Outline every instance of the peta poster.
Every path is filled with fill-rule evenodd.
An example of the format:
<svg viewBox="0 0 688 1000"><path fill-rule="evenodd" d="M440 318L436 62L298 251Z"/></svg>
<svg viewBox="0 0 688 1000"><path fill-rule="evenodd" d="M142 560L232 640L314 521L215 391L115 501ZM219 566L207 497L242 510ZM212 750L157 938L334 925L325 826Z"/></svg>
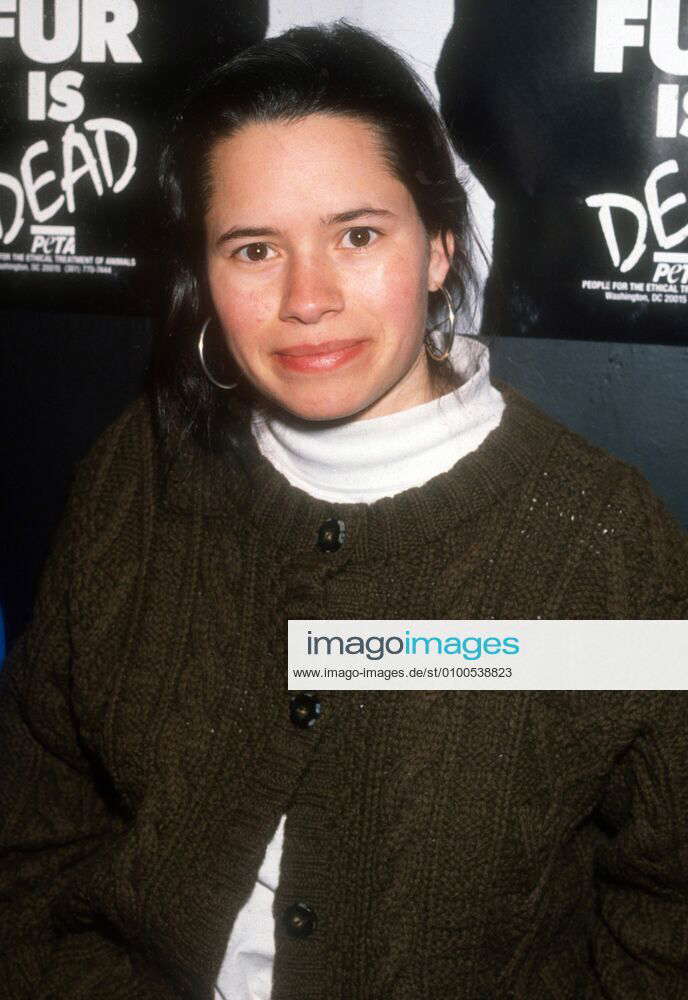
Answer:
<svg viewBox="0 0 688 1000"><path fill-rule="evenodd" d="M688 42L688 7L677 0L638 1L598 0L595 35L594 72L602 77L624 76L628 50L643 49L654 78L649 89L649 127L653 130L655 154L640 185L629 185L629 189L594 192L585 198L585 206L596 211L599 229L613 269L611 282L606 277L582 279L581 288L591 294L602 292L606 300L671 306L688 304L688 213L685 209L688 190L684 144L688 138L688 46L684 48L682 42Z"/></svg>
<svg viewBox="0 0 688 1000"><path fill-rule="evenodd" d="M648 342L688 342L688 0L573 0L569 3L457 0L453 24L436 68L442 108L456 142L495 203L492 267L486 294L483 330L498 334Z"/></svg>
<svg viewBox="0 0 688 1000"><path fill-rule="evenodd" d="M153 239L155 206L155 162L167 111L203 68L209 68L266 34L266 4L205 2L172 4L140 0L0 0L0 296L2 303L80 311L144 314L153 310L157 301L160 250Z"/></svg>

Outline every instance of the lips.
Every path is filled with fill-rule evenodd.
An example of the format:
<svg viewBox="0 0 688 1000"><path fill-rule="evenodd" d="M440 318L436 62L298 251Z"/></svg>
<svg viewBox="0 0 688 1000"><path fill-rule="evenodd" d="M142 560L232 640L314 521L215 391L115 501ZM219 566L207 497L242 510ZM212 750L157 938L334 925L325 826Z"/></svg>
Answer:
<svg viewBox="0 0 688 1000"><path fill-rule="evenodd" d="M347 340L334 340L326 341L315 344L302 344L290 346L277 351L278 354L293 357L315 356L332 354L353 346L362 341L355 339L349 339Z"/></svg>
<svg viewBox="0 0 688 1000"><path fill-rule="evenodd" d="M275 353L275 358L281 369L295 373L325 374L348 364L361 356L371 342L365 339L347 339L305 344L291 345Z"/></svg>

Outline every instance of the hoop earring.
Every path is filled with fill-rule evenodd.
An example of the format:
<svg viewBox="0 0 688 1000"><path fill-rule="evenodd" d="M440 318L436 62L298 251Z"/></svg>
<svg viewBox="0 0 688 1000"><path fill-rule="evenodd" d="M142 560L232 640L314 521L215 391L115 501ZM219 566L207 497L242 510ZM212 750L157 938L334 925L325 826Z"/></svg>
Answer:
<svg viewBox="0 0 688 1000"><path fill-rule="evenodd" d="M432 360L439 363L444 361L449 355L451 351L455 334L455 314L450 296L444 286L440 286L440 290L444 296L447 305L450 329L448 335L445 334L445 350L440 354L436 353L435 348L430 336L433 330L428 331L425 336L424 340L426 352Z"/></svg>
<svg viewBox="0 0 688 1000"><path fill-rule="evenodd" d="M210 322L210 318L208 318L203 325L200 334L198 342L198 350L201 365L206 376L214 385L221 389L234 389L239 383L224 384L215 379L209 371L206 365L203 354L204 336L207 328Z"/></svg>

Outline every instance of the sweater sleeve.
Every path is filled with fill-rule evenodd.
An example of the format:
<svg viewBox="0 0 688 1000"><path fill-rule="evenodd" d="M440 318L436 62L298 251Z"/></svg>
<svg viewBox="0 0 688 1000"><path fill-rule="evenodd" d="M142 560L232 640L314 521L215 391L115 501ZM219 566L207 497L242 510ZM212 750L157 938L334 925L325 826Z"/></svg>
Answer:
<svg viewBox="0 0 688 1000"><path fill-rule="evenodd" d="M596 855L596 884L595 921L591 944L592 977L585 995L586 1000L675 1000L688 996L688 696L683 692L631 692L625 697L625 721L632 720L635 738L616 766L596 816L610 838Z"/></svg>
<svg viewBox="0 0 688 1000"><path fill-rule="evenodd" d="M41 576L32 621L11 652L0 674L0 998L7 1000L32 1000L57 995L63 1000L82 998L155 998L170 1000L176 994L166 989L153 973L135 961L98 920L77 930L61 927L56 916L56 902L84 873L91 859L107 849L127 821L113 806L105 780L81 744L70 694L74 586L85 570L93 527L91 514L104 464L108 461L116 431L110 428L85 460L78 465L67 504Z"/></svg>
<svg viewBox="0 0 688 1000"><path fill-rule="evenodd" d="M590 945L591 973L584 1000L675 1000L688 996L688 691L649 691L618 692L618 703L623 706L623 725L634 737L616 763L596 816L609 839L595 857L595 918ZM612 609L614 617L634 619L685 619L688 614L688 538L640 474L628 467L608 507L610 513L609 578L615 582Z"/></svg>

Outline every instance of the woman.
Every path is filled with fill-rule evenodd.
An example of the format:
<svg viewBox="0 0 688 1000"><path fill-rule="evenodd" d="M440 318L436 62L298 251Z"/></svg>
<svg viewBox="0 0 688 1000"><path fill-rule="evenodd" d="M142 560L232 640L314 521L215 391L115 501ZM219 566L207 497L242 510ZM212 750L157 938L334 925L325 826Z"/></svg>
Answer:
<svg viewBox="0 0 688 1000"><path fill-rule="evenodd" d="M161 164L174 278L167 324L158 344L149 390L104 434L78 470L69 507L44 574L34 620L2 674L2 996L77 998L399 998L671 998L688 993L688 763L685 695L676 692L286 691L286 629L288 619L682 618L688 602L686 540L639 475L553 422L507 386L490 383L487 348L451 331L469 284L467 198L455 175L445 131L416 79L396 54L358 28L298 29L250 49L205 81L177 117Z"/></svg>

